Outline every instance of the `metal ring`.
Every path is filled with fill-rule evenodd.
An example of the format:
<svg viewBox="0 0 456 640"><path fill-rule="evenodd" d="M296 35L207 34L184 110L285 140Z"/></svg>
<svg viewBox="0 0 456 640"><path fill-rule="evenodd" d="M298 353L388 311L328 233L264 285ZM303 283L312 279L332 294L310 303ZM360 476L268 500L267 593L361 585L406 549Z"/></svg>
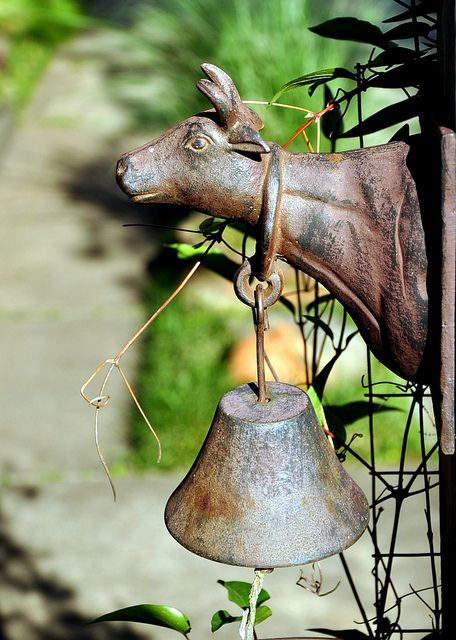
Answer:
<svg viewBox="0 0 456 640"><path fill-rule="evenodd" d="M245 304L254 308L256 305L254 290L249 281L252 274L252 266L249 260L245 260L236 273L234 280L234 289L237 297ZM267 285L264 294L263 304L264 308L271 306L279 299L283 288L283 273L279 270L273 270L266 281Z"/></svg>

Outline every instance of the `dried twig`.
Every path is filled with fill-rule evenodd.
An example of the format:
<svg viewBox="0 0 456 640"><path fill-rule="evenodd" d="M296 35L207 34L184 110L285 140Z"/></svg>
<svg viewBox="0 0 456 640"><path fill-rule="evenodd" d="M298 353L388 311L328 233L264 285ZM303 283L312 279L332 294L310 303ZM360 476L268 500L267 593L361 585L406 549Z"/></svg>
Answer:
<svg viewBox="0 0 456 640"><path fill-rule="evenodd" d="M81 388L80 392L85 401L90 405L95 407L94 433L97 453L111 487L114 499L116 501L116 493L112 477L106 462L100 448L98 432L98 426L99 410L107 406L111 397L106 393L106 389L110 376L115 368L118 370L130 395L146 423L157 443L158 447L158 463L161 459L161 446L159 438L141 406L123 370L120 366L120 360L134 343L158 316L182 290L189 281L201 264L201 260L195 263L189 272L168 298L163 303L118 352L114 358L108 359L98 365L98 366ZM88 386L101 372L109 364L108 370L102 382L98 395L93 398L89 397L86 392ZM211 243L207 251L212 247L213 243Z"/></svg>

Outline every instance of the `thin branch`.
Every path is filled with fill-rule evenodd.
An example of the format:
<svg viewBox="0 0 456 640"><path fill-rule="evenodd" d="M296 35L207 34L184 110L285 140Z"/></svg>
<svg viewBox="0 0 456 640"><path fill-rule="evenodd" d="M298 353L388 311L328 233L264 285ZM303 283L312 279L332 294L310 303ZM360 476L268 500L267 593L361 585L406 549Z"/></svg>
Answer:
<svg viewBox="0 0 456 640"><path fill-rule="evenodd" d="M341 561L347 578L354 597L364 622L367 631L370 638L374 638L374 633L369 622L366 612L359 595L349 569L348 564L343 553L339 553L339 557Z"/></svg>
<svg viewBox="0 0 456 640"><path fill-rule="evenodd" d="M242 102L245 104L255 105L270 106L285 108L301 111L306 113L307 117L311 118L315 116L314 112L306 108L294 105L283 103L272 102L255 100L243 100Z"/></svg>
<svg viewBox="0 0 456 640"><path fill-rule="evenodd" d="M173 292L162 304L157 310L128 341L117 354L114 359L117 363L132 345L157 317L183 289L199 267L201 266L202 260L196 262L178 286ZM212 247L215 242L214 240L209 248Z"/></svg>

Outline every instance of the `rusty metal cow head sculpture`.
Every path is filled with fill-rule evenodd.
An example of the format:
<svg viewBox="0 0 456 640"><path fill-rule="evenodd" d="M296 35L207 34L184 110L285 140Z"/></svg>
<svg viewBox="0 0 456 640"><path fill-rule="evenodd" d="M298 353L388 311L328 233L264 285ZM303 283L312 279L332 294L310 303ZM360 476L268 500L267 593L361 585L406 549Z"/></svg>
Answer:
<svg viewBox="0 0 456 640"><path fill-rule="evenodd" d="M246 223L256 229L259 246L256 275L261 280L268 279L273 259L276 255L319 281L344 304L376 357L392 370L408 380L430 383L432 374L428 365L429 341L427 278L428 270L425 237L416 186L407 165L408 145L402 142L332 154L289 153L273 142L264 142L259 133L263 125L260 117L243 104L231 78L215 65L203 64L202 68L208 79L198 81L197 87L211 102L215 109L188 118L154 140L122 156L117 165L117 177L120 187L135 202L153 202L182 204L209 214Z"/></svg>

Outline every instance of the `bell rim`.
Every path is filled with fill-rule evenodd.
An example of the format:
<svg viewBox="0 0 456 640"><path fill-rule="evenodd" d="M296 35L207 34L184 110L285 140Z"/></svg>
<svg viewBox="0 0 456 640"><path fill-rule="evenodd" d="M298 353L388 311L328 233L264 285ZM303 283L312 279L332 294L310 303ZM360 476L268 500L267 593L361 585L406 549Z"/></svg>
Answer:
<svg viewBox="0 0 456 640"><path fill-rule="evenodd" d="M368 501L363 491L358 486L360 495L364 500L365 513L362 522L358 528L351 530L355 532L352 538L346 539L347 544L341 545L336 545L332 548L327 550L324 554L317 557L310 557L312 554L302 555L300 558L298 553L293 559L268 562L264 555L256 560L248 561L240 557L234 558L221 553L214 553L207 552L207 547L203 550L186 542L181 536L174 531L172 526L169 521L168 512L168 506L173 496L171 496L166 505L164 521L167 529L170 534L182 547L198 556L217 563L246 568L257 568L259 567L271 569L284 568L303 566L317 562L339 554L345 551L354 545L363 535L366 531L370 520L370 510Z"/></svg>

